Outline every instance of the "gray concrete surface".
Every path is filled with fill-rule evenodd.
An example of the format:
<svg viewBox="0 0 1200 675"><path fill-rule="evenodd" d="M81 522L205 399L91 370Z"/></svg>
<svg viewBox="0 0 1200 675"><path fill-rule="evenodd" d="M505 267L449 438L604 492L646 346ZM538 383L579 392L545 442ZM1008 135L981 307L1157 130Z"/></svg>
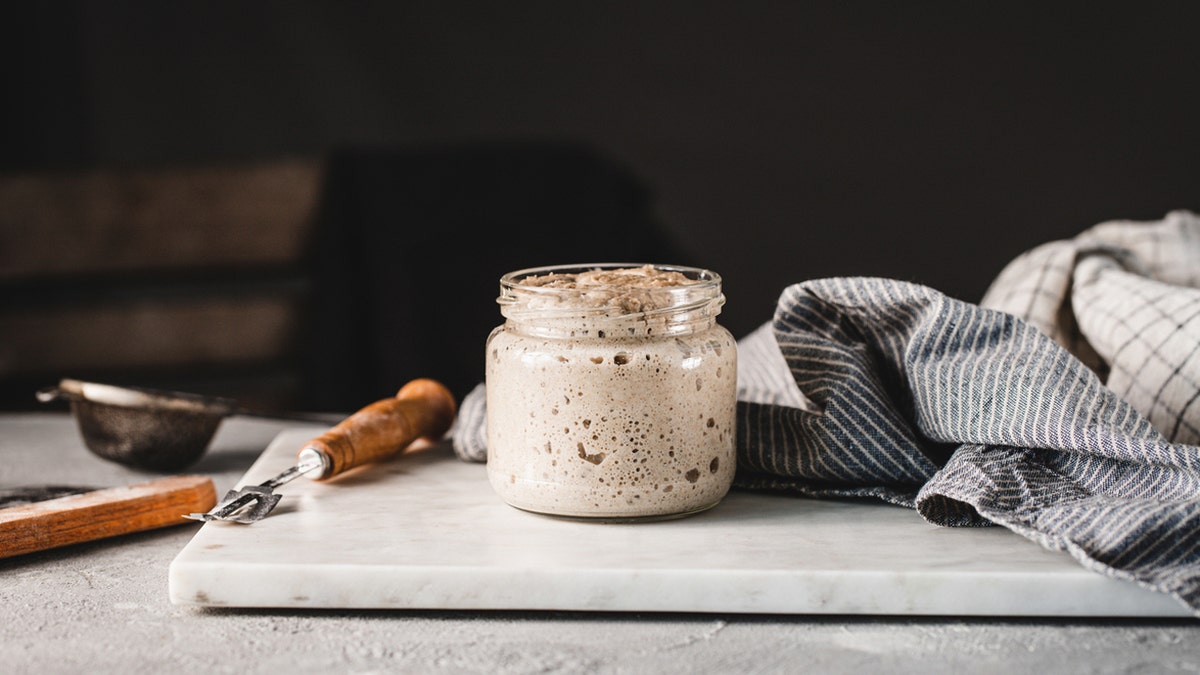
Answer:
<svg viewBox="0 0 1200 675"><path fill-rule="evenodd" d="M1006 618L965 620L954 618L456 612L270 611L193 609L172 606L167 599L167 566L200 525L184 525L0 560L0 673L490 673L965 673L1200 673L1200 620L1059 620ZM101 487L139 482L157 477L96 458L86 450L68 414L56 413L0 414L0 487L70 482ZM220 493L232 486L282 426L268 420L226 419L206 456L187 472L211 475Z"/></svg>

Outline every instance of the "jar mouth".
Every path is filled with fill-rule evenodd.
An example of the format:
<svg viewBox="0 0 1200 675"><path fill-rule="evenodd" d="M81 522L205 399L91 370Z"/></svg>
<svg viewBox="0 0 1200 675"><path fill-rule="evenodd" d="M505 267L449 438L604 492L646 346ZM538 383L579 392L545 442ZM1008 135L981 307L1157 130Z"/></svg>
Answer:
<svg viewBox="0 0 1200 675"><path fill-rule="evenodd" d="M606 316L617 318L646 318L666 313L684 312L704 308L715 314L724 303L720 275L710 269L668 264L606 262L602 263L553 265L527 268L509 272L501 277L498 301L503 315L512 317L513 313L538 315L544 318ZM625 276L621 284L600 282L568 287L525 283L532 278L558 274L565 278L579 274L631 271L644 269L659 273L674 273L682 276L687 282L677 285L663 285L654 283L646 276L647 283L639 285L636 273Z"/></svg>

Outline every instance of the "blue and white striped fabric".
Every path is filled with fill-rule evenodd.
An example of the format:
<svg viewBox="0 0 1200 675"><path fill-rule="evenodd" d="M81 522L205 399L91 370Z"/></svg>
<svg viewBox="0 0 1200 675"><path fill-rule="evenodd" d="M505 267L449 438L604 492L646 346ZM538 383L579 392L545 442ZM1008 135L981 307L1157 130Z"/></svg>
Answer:
<svg viewBox="0 0 1200 675"><path fill-rule="evenodd" d="M916 508L929 522L949 526L1000 524L1052 550L1065 550L1087 568L1170 594L1200 615L1200 447L1169 443L1143 416L1104 385L1094 372L1042 332L1013 315L955 300L923 286L885 279L843 278L807 282L790 287L781 296L773 323L744 339L739 352L747 363L739 421L739 486L821 497L872 496ZM756 371L774 341L810 409L760 402L759 383L774 382Z"/></svg>
<svg viewBox="0 0 1200 675"><path fill-rule="evenodd" d="M1169 443L1143 416L1104 385L1093 371L1038 329L1011 314L956 300L926 287L888 279L838 278L796 283L781 294L774 319L739 342L738 488L823 498L871 497L916 509L928 522L949 526L1002 525L1050 549L1067 551L1086 568L1172 595L1200 616L1200 447ZM465 398L452 437L456 451L463 460L485 460L483 385Z"/></svg>

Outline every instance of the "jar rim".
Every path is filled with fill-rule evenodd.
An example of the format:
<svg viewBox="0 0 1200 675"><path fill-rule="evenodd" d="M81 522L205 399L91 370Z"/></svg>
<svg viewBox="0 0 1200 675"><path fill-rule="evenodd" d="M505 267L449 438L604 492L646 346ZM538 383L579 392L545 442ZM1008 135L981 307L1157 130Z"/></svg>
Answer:
<svg viewBox="0 0 1200 675"><path fill-rule="evenodd" d="M550 293L562 290L553 287L531 286L525 285L520 282L530 277L551 274L567 274L601 270L634 269L649 266L658 271L681 273L694 282L677 288L692 291L709 288L720 289L722 280L719 274L707 268L671 264L606 262L604 263L588 263L562 264L525 268L509 272L503 275L500 281L502 288L519 288L523 291ZM614 285L598 284L591 289L602 290L629 287L619 287ZM654 288L654 290L675 290L670 288L633 286L640 289Z"/></svg>
<svg viewBox="0 0 1200 675"><path fill-rule="evenodd" d="M691 266L648 263L606 263L565 264L526 268L510 272L501 277L501 292L497 300L505 316L512 318L516 312L525 317L540 317L544 319L593 316L606 316L615 319L687 314L704 308L715 313L724 303L720 275L709 269ZM580 274L585 272L646 268L666 272L678 272L693 282L676 286L662 286L630 284L598 284L575 288L523 284L522 281L531 277L552 274ZM668 300L664 303L642 309L626 310L613 315L614 307L606 305L583 306L559 302L565 297L582 294L597 296L621 297L630 293L649 293Z"/></svg>

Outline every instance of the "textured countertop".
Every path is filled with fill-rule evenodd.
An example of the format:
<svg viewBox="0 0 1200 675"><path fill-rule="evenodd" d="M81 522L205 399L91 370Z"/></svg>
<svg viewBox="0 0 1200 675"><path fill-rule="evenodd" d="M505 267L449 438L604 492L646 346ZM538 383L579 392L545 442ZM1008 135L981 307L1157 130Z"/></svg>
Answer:
<svg viewBox="0 0 1200 675"><path fill-rule="evenodd" d="M107 672L273 672L539 673L552 672L622 673L965 672L1167 673L1200 671L1200 621L1193 619L1121 620L990 619L696 614L454 611L226 610L175 606L168 599L168 566L200 525L189 524L0 560L0 662L5 673ZM60 412L0 414L0 487L55 483L105 487L140 482L158 477L101 460L85 450L71 417ZM211 475L220 494L233 486L285 424L246 418L226 419L205 456L186 472Z"/></svg>

